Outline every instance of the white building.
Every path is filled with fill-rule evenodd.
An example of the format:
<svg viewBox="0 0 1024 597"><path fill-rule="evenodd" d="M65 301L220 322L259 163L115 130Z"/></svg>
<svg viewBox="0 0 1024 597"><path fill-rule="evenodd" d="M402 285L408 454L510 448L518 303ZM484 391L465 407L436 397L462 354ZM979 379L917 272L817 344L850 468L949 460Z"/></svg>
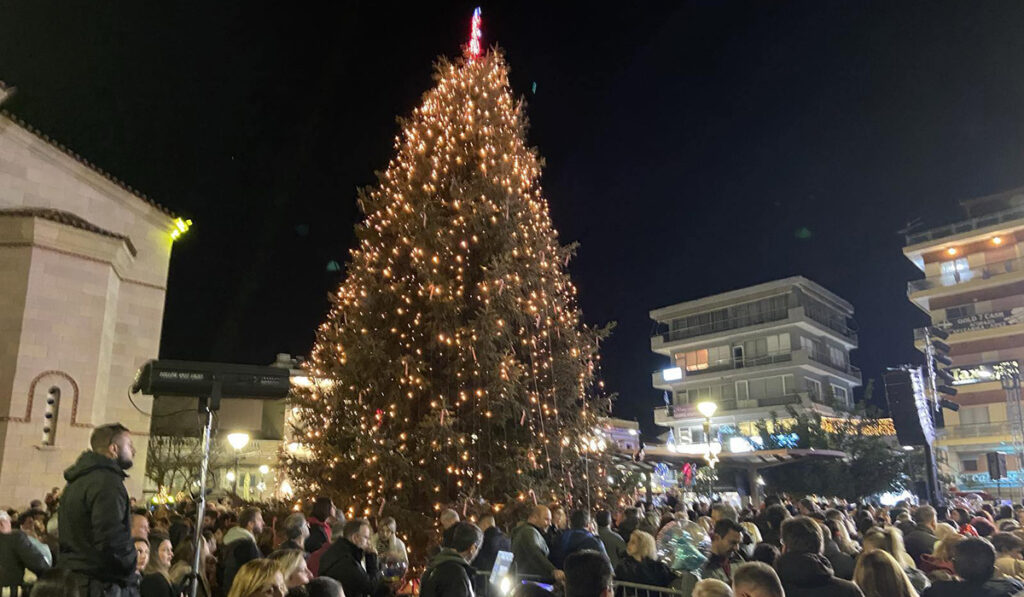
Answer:
<svg viewBox="0 0 1024 597"><path fill-rule="evenodd" d="M664 369L653 373L653 387L668 391L671 404L655 409L655 423L670 428L673 441L680 451L694 452L707 442L704 432L705 420L695 405L708 400L718 405L710 426L713 441L721 435L733 437L721 447L725 451L749 451L755 447L741 437L756 437L755 424L776 414L785 419L787 407L813 409L828 417L837 414L832 405L852 407L854 387L861 385L861 371L850 364L850 351L857 348L857 334L848 326L854 310L849 303L811 280L796 276L652 310L649 315L665 330L651 339L652 351L670 358Z"/></svg>
<svg viewBox="0 0 1024 597"><path fill-rule="evenodd" d="M136 432L136 468L127 482L131 495L141 495L149 420L150 399L136 398L137 410L128 399L128 390L140 365L158 354L172 240L181 232L174 215L5 112L0 113L0 506L25 507L31 499L41 499L52 487L64 485L62 473L87 446L93 427L116 420ZM0 83L0 104L9 91Z"/></svg>

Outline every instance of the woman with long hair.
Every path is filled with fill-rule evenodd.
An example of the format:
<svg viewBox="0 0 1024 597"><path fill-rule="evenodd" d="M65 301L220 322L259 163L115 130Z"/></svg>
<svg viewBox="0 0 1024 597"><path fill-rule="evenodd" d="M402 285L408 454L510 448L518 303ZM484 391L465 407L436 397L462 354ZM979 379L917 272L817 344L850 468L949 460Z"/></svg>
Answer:
<svg viewBox="0 0 1024 597"><path fill-rule="evenodd" d="M159 532L151 532L149 536L150 550L150 556L149 561L143 571L144 575L140 587L141 597L176 597L180 591L175 587L170 578L169 571L173 556L173 551L170 540L167 535Z"/></svg>
<svg viewBox="0 0 1024 597"><path fill-rule="evenodd" d="M280 568L277 562L269 559L257 559L248 562L240 568L233 581L228 597L284 597L287 591Z"/></svg>
<svg viewBox="0 0 1024 597"><path fill-rule="evenodd" d="M918 592L922 592L930 584L926 575L914 566L913 560L905 550L901 531L894 527L888 527L884 529L872 528L863 537L863 554L875 550L881 550L886 552L894 558L900 564L910 580L912 585Z"/></svg>
<svg viewBox="0 0 1024 597"><path fill-rule="evenodd" d="M195 543L193 538L189 537L179 543L173 552L172 562L169 572L170 581L180 587L185 587L187 576L191 573L195 549ZM197 597L213 597L213 595L207 574L207 561L210 557L208 543L204 538L199 541L200 549L200 562L198 572L199 585L196 592Z"/></svg>
<svg viewBox="0 0 1024 597"><path fill-rule="evenodd" d="M284 549L273 552L268 558L278 563L287 589L290 589L308 584L312 576L306 564L304 554L301 550L295 549Z"/></svg>
<svg viewBox="0 0 1024 597"><path fill-rule="evenodd" d="M645 531L636 530L630 535L630 539L627 545L627 557L622 560L615 570L615 576L619 581L655 586L667 587L676 577L669 567L656 559L656 545L654 537Z"/></svg>
<svg viewBox="0 0 1024 597"><path fill-rule="evenodd" d="M918 593L913 587L903 568L893 557L883 550L877 549L860 555L854 574L854 581L860 588L865 597L918 597Z"/></svg>

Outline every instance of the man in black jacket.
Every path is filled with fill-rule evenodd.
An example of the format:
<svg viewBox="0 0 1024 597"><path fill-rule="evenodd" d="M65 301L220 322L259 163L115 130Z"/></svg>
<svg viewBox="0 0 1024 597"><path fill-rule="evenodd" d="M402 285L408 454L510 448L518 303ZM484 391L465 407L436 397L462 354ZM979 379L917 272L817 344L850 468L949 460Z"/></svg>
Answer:
<svg viewBox="0 0 1024 597"><path fill-rule="evenodd" d="M577 509L572 512L570 518L570 528L560 534L557 542L553 547L550 557L552 562L557 568L561 569L566 558L576 552L586 550L596 551L607 556L604 545L600 539L589 530L591 520L589 512L583 509Z"/></svg>
<svg viewBox="0 0 1024 597"><path fill-rule="evenodd" d="M956 573L962 580L939 581L929 587L922 593L922 597L1013 597L1024 590L1024 584L1014 578L996 575L995 564L996 555L993 547L987 540L979 538L968 538L957 543L953 548L953 563Z"/></svg>
<svg viewBox="0 0 1024 597"><path fill-rule="evenodd" d="M479 527L483 532L483 542L472 564L477 570L486 571L491 571L497 558L498 551L512 552L510 539L496 525L494 515L486 515L480 518Z"/></svg>
<svg viewBox="0 0 1024 597"><path fill-rule="evenodd" d="M420 597L475 597L473 586L474 570L469 562L473 561L481 546L484 535L476 525L466 522L460 522L453 525L451 536L451 544L432 559L421 580Z"/></svg>
<svg viewBox="0 0 1024 597"><path fill-rule="evenodd" d="M906 533L904 542L906 551L914 560L916 566L921 566L921 554L932 554L937 538L935 534L936 524L936 511L931 505L922 505L912 514L915 525L911 531Z"/></svg>
<svg viewBox="0 0 1024 597"><path fill-rule="evenodd" d="M343 536L334 542L323 555L319 564L319 575L332 578L340 582L344 589L345 597L377 597L387 594L388 590L379 567L377 555L370 539L370 524L364 519L355 519L344 523Z"/></svg>
<svg viewBox="0 0 1024 597"><path fill-rule="evenodd" d="M822 554L824 543L821 527L812 519L805 516L798 516L784 521L781 527L782 554L776 559L775 568L782 583L787 597L863 597L862 590L852 582L836 578L828 561Z"/></svg>
<svg viewBox="0 0 1024 597"><path fill-rule="evenodd" d="M223 537L223 567L221 581L224 591L228 592L238 571L242 566L250 561L264 557L257 544L257 537L263 533L265 526L261 510L256 507L246 507L240 513L238 519L238 525L228 530Z"/></svg>
<svg viewBox="0 0 1024 597"><path fill-rule="evenodd" d="M130 502L124 485L125 473L133 464L135 451L129 430L117 422L97 427L90 437L91 451L83 452L75 463L63 473L67 483L59 505L58 530L60 545L59 567L71 571L82 597L119 597L127 593L129 579L134 571L137 555L131 535Z"/></svg>

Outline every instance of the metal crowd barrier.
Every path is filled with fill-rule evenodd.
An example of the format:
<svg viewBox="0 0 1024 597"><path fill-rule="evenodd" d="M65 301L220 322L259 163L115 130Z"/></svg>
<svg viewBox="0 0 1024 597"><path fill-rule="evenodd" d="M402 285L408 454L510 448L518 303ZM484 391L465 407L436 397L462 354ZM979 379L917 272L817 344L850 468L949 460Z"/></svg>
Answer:
<svg viewBox="0 0 1024 597"><path fill-rule="evenodd" d="M510 574L503 578L508 580L498 585L489 582L490 573L485 571L478 571L474 584L474 589L477 597L512 597L518 587L523 584L535 584L544 588L551 587L552 593L556 595L564 595L563 589L552 580L530 575ZM616 597L691 597L692 588L688 590L674 587L663 587L613 580L614 593Z"/></svg>

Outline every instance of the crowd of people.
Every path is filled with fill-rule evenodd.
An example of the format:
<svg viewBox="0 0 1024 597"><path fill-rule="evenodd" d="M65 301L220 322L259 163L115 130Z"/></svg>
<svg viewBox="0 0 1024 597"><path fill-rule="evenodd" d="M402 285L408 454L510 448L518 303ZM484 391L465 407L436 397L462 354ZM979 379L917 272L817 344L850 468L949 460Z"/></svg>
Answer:
<svg viewBox="0 0 1024 597"><path fill-rule="evenodd" d="M439 513L437 539L425 568L410 568L408 551L393 518L346 520L327 496L315 499L309 512L266 513L256 506L218 502L207 505L201 524L196 524L195 503L140 507L128 496L123 482L135 456L130 431L114 423L93 430L91 445L65 473L67 484L20 510L0 510L0 583L4 596L61 597L218 597L387 597L399 593L436 597L510 596L515 597L608 597L668 595L694 597L1024 597L1024 506L973 504L947 508L901 503L893 507L768 496L759 507L736 508L726 503L683 503L673 494L656 507L641 502L627 509L567 509L559 504L535 505L519 520L504 526L490 513L474 513L466 520L452 508ZM488 576L503 565L507 567L500 592Z"/></svg>

